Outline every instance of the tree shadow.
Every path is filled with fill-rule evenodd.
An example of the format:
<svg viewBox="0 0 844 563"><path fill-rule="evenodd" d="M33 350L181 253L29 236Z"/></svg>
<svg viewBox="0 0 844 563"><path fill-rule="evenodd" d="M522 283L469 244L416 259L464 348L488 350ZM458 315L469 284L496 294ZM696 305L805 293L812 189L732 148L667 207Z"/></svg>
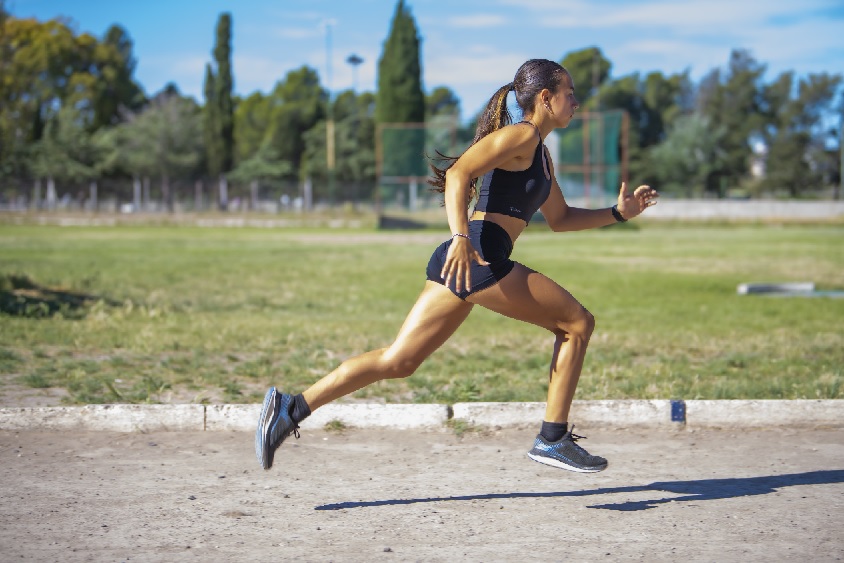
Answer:
<svg viewBox="0 0 844 563"><path fill-rule="evenodd" d="M48 318L57 313L62 313L68 318L82 318L86 313L88 307L98 301L102 301L111 306L118 306L119 302L102 297L65 288L52 288L38 284L25 275L12 275L0 277L0 313L31 318Z"/></svg>
<svg viewBox="0 0 844 563"><path fill-rule="evenodd" d="M577 491L495 493L459 496L399 499L336 503L317 506L314 510L333 510L437 502L529 498L584 497L609 494L639 492L666 492L683 495L638 501L593 505L587 507L591 508L624 511L646 510L668 502L705 501L768 494L784 487L803 485L831 484L844 482L844 470L827 470L793 474L744 478L710 479L687 481L657 482L641 486L611 487Z"/></svg>

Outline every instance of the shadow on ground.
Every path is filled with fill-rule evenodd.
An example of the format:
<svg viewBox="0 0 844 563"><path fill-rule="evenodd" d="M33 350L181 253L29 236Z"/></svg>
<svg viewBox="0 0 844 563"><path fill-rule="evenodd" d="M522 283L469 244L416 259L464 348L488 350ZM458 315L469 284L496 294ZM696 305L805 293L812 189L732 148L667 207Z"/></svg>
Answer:
<svg viewBox="0 0 844 563"><path fill-rule="evenodd" d="M65 288L52 288L38 284L25 275L11 275L0 276L0 313L33 318L47 318L61 312L67 318L83 318L87 312L88 307L101 300L112 307L120 304L115 301L106 299L100 296L88 294Z"/></svg>
<svg viewBox="0 0 844 563"><path fill-rule="evenodd" d="M583 497L620 493L645 492L651 491L659 493L666 492L683 495L639 501L594 505L588 507L591 508L624 511L646 510L668 502L705 501L768 494L784 487L803 485L831 484L844 482L844 470L828 470L794 474L745 478L707 479L689 481L657 482L641 486L614 487L577 491L549 492L520 492L483 494L459 496L346 502L316 506L314 510L335 510L433 502L528 498Z"/></svg>

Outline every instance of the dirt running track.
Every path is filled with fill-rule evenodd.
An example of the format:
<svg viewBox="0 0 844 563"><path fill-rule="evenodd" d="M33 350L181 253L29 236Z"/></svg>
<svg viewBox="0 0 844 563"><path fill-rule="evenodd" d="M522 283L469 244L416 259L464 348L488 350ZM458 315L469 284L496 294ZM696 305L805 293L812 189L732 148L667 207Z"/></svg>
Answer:
<svg viewBox="0 0 844 563"><path fill-rule="evenodd" d="M536 464L524 456L532 440L532 431L509 430L458 437L449 432L373 431L351 430L341 434L311 431L283 446L276 456L276 467L266 472L258 468L252 450L252 436L245 433L157 433L149 434L0 432L0 559L4 561L606 561L836 561L844 559L844 430L682 431L578 430L590 435L585 447L611 460L607 472L589 475L571 473Z"/></svg>

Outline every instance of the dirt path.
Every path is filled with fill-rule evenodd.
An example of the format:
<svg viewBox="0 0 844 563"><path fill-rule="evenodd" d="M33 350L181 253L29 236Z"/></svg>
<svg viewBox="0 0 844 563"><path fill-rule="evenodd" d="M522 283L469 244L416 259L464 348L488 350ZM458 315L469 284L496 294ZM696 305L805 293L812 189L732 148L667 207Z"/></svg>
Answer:
<svg viewBox="0 0 844 563"><path fill-rule="evenodd" d="M844 430L684 431L582 431L590 436L583 445L610 460L610 469L595 475L574 474L537 464L524 457L533 435L521 429L458 437L446 432L375 431L309 432L281 447L272 471L260 471L252 453L252 436L245 433L161 433L149 434L0 432L0 552L2 561L518 561L673 560L708 561L841 560L844 556Z"/></svg>

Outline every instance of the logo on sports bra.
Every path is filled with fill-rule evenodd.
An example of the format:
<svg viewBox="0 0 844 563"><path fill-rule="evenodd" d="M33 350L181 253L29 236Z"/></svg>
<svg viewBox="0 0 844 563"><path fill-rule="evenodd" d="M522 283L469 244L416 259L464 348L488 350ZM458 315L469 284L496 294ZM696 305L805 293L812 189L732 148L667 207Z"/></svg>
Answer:
<svg viewBox="0 0 844 563"><path fill-rule="evenodd" d="M511 206L510 209L511 212L519 213L523 213L522 212L521 210Z"/></svg>

